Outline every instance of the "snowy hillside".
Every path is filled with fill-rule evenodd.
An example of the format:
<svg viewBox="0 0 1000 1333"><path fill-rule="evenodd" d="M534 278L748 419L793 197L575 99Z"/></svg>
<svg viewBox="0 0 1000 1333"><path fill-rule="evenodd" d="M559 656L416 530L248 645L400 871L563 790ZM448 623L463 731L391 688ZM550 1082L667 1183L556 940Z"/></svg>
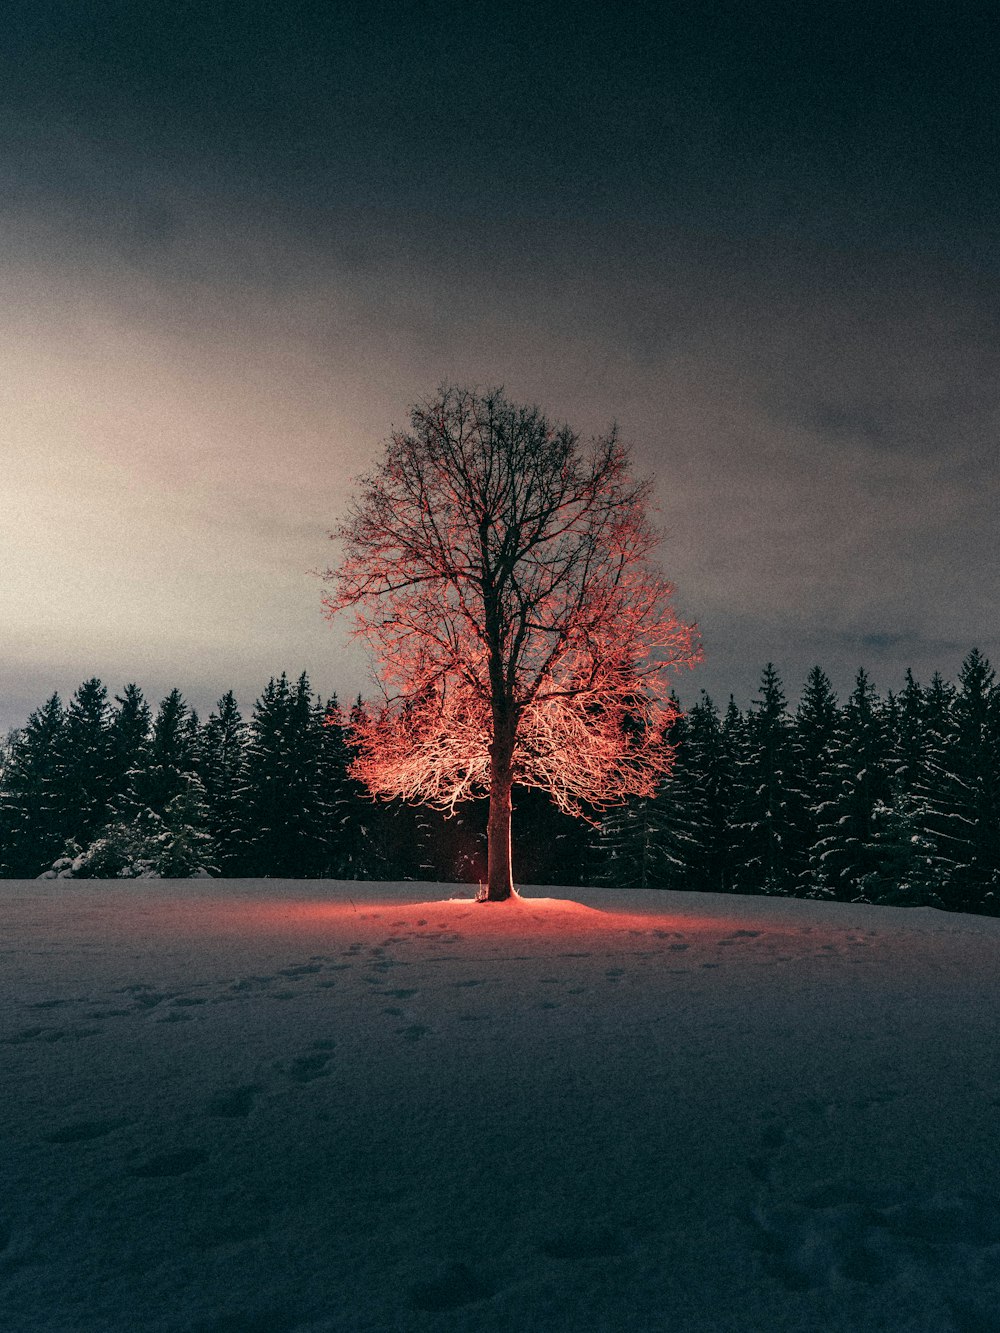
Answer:
<svg viewBox="0 0 1000 1333"><path fill-rule="evenodd" d="M997 1034L1000 921L935 912L729 896L563 890L498 906L445 900L452 887L291 881L13 882L0 883L0 1324L11 1333L323 1333L398 1330L604 1331L893 1330L975 1333L1000 1327L1000 1171L995 1148L1000 1089Z"/></svg>

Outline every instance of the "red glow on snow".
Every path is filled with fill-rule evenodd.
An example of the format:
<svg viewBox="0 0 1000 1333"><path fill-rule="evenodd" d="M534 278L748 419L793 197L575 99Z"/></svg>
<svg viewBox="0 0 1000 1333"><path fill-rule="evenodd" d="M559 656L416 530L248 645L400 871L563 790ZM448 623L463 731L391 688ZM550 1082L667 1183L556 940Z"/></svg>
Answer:
<svg viewBox="0 0 1000 1333"><path fill-rule="evenodd" d="M263 945L283 935L291 941L308 935L334 945L359 941L371 946L392 938L453 942L462 940L517 939L523 941L589 936L665 934L675 931L719 930L729 924L718 919L665 914L645 915L596 909L570 899L513 897L500 903L479 903L469 896L418 902L352 900L339 894L337 898L263 897L234 889L220 893L207 890L179 893L167 881L148 899L132 891L116 895L112 911L103 901L99 914L114 937L131 947L163 935L201 939L207 948L224 947L226 941ZM66 929L71 932L98 913L93 899L75 904L64 899L59 909ZM114 890L102 883L105 901Z"/></svg>

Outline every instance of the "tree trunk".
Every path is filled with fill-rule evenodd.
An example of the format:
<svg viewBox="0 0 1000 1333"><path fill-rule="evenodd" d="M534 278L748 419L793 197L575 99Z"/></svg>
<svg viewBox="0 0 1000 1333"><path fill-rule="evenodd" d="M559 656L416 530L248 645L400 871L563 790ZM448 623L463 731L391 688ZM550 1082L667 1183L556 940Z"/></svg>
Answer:
<svg viewBox="0 0 1000 1333"><path fill-rule="evenodd" d="M511 851L511 808L513 737L505 727L501 734L496 734L491 747L490 797L487 831L488 849L488 864L486 901L503 901L509 898L513 891Z"/></svg>

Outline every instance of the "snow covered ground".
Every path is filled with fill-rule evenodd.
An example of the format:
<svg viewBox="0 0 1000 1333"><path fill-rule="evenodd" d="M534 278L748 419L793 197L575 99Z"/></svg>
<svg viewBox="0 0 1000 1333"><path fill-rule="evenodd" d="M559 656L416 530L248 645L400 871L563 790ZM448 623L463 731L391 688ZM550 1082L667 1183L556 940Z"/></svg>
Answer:
<svg viewBox="0 0 1000 1333"><path fill-rule="evenodd" d="M324 1333L352 1330L670 1330L900 1330L977 1333L1000 1328L1000 1172L995 1144L1000 1087L997 1028L1000 921L911 910L702 895L545 889L556 896L489 906L446 901L450 886L265 881L0 883L0 1322L7 1333Z"/></svg>

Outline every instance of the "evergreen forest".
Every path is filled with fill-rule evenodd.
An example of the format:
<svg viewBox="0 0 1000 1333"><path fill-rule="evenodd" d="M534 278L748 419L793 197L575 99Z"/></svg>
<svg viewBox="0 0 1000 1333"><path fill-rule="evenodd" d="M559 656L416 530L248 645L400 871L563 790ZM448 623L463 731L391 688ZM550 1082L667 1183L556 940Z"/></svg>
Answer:
<svg viewBox="0 0 1000 1333"><path fill-rule="evenodd" d="M882 698L862 669L848 698L839 701L822 669L812 669L793 710L774 666L764 667L756 700L744 711L731 699L723 711L704 692L662 738L674 751L673 769L654 796L596 812L592 822L563 815L542 792L515 788L514 860L517 882L748 893L942 908L1000 915L1000 689L988 659L973 649L953 684L937 675L924 687L908 672L902 691ZM485 875L486 802L468 803L450 817L434 809L373 801L351 776L352 730L364 711L361 699L345 714L337 698L320 699L304 675L271 679L245 720L231 691L202 722L175 688L153 709L134 683L112 698L98 678L83 682L67 704L55 693L7 738L0 755L0 875L9 878L277 877L476 882Z"/></svg>

